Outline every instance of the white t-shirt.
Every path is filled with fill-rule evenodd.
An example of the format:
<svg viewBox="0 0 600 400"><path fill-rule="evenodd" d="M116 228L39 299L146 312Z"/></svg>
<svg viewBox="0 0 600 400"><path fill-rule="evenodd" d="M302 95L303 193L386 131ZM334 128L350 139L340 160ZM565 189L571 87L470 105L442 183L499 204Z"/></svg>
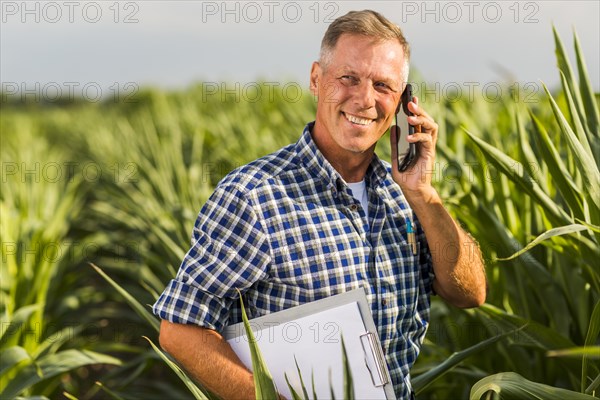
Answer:
<svg viewBox="0 0 600 400"><path fill-rule="evenodd" d="M348 183L349 187L352 191L354 198L360 201L362 207L368 219L369 215L368 210L368 197L366 187L366 183L364 179L360 182L354 183Z"/></svg>

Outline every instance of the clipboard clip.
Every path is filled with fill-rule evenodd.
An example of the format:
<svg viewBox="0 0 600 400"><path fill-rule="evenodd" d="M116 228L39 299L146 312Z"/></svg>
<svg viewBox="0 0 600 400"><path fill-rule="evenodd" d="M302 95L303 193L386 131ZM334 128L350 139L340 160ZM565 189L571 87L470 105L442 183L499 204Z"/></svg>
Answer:
<svg viewBox="0 0 600 400"><path fill-rule="evenodd" d="M361 342L365 356L365 363L370 373L374 387L380 387L390 383L390 378L386 367L386 363L383 352L376 334L370 332L360 335Z"/></svg>

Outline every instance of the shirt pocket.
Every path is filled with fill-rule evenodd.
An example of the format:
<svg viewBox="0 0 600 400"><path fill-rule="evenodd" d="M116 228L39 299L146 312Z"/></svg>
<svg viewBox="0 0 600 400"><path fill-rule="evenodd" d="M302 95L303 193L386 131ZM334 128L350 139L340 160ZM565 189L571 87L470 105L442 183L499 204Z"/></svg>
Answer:
<svg viewBox="0 0 600 400"><path fill-rule="evenodd" d="M328 287L338 285L344 282L344 263L335 243L329 240L322 240L318 242L312 241L304 243L297 243L283 246L273 250L273 264L271 268L271 274L273 279L283 284L311 290L322 290L329 293Z"/></svg>
<svg viewBox="0 0 600 400"><path fill-rule="evenodd" d="M339 210L331 208L312 208L303 210L295 210L294 214L286 215L280 215L270 231L271 237L272 264L269 273L272 280L283 285L296 287L316 292L316 295L326 296L340 292L352 287L357 280L355 275L356 266L365 261L362 239L355 231L352 225Z"/></svg>

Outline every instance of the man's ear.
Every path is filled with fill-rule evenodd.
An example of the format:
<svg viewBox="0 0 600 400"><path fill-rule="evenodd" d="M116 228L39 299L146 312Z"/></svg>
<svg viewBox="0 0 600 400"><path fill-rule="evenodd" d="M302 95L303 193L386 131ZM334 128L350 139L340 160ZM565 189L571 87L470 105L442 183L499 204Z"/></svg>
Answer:
<svg viewBox="0 0 600 400"><path fill-rule="evenodd" d="M312 63L312 64L310 76L310 89L311 93L315 96L318 96L318 90L319 80L321 76L321 68L320 64L316 61Z"/></svg>

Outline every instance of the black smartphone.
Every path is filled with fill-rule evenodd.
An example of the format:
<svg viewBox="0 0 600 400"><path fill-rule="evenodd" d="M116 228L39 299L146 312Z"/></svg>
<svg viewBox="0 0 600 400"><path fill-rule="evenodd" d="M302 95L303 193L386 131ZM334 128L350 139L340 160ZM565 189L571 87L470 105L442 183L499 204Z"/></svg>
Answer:
<svg viewBox="0 0 600 400"><path fill-rule="evenodd" d="M409 124L406 118L414 114L408 110L408 104L412 99L413 96L412 87L409 82L401 96L401 103L396 114L396 125L400 128L396 138L398 170L402 172L406 171L413 163L417 157L417 151L416 144L407 142L404 135L412 135L415 131L415 127ZM398 113L401 108L405 116L401 117L398 121Z"/></svg>

